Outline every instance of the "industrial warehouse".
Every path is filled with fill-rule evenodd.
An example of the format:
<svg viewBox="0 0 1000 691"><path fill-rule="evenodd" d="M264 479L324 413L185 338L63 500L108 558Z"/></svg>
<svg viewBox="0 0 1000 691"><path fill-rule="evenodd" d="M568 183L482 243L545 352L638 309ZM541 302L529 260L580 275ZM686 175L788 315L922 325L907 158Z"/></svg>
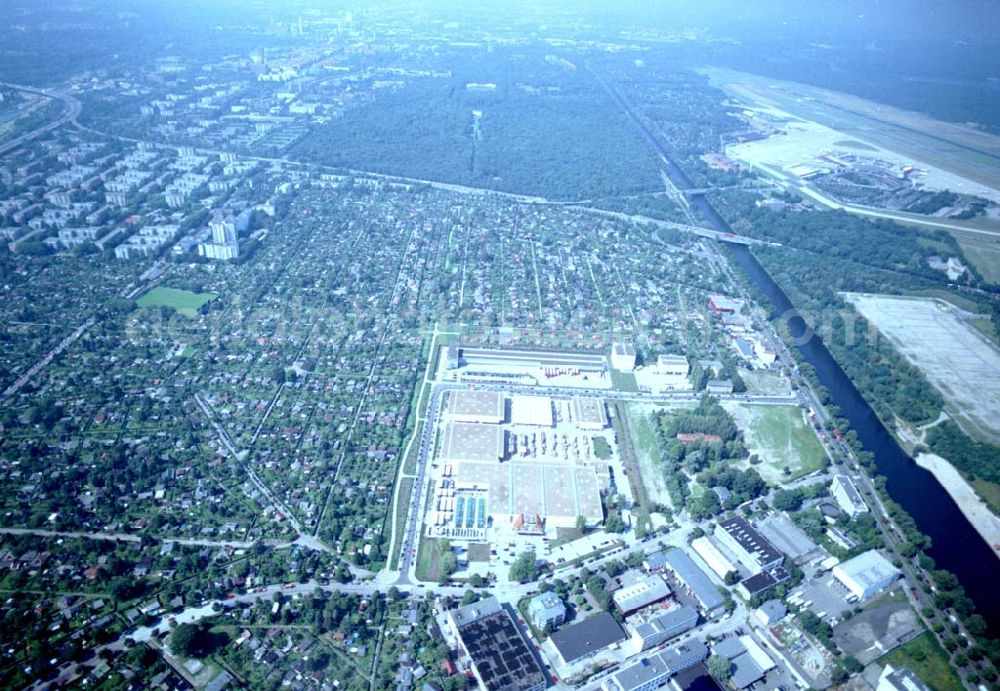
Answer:
<svg viewBox="0 0 1000 691"><path fill-rule="evenodd" d="M603 522L602 494L612 491L617 462L616 443L603 399L592 397L553 398L546 396L506 395L493 391L458 389L449 392L445 400L432 471L436 484L425 518L428 536L471 541L485 540L489 530L511 531L516 534L554 536L555 529L575 527L580 520L592 527Z"/></svg>
<svg viewBox="0 0 1000 691"><path fill-rule="evenodd" d="M612 385L608 370L608 357L599 354L460 347L451 346L442 348L438 374L441 380L473 385L485 383L531 385L609 389Z"/></svg>
<svg viewBox="0 0 1000 691"><path fill-rule="evenodd" d="M540 691L546 687L546 680L536 660L509 613L501 605L494 596L478 602L450 611L447 619L450 631L461 643L472 661L472 671L481 688L497 691Z"/></svg>

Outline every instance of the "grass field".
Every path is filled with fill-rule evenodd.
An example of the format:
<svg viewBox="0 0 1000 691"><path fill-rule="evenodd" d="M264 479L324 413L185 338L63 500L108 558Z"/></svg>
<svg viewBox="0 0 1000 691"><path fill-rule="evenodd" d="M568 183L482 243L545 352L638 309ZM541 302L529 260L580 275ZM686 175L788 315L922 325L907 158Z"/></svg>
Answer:
<svg viewBox="0 0 1000 691"><path fill-rule="evenodd" d="M990 482L981 478L978 478L971 483L975 491L990 507L994 512L1000 515L1000 484Z"/></svg>
<svg viewBox="0 0 1000 691"><path fill-rule="evenodd" d="M749 451L757 454L764 462L756 468L768 483L780 484L803 476L822 468L827 460L826 453L814 432L805 420L802 409L797 406L770 406L743 404L725 404L726 409L731 413L744 434ZM786 465L791 472L787 475L783 472Z"/></svg>
<svg viewBox="0 0 1000 691"><path fill-rule="evenodd" d="M925 290L902 291L907 295L918 297L936 298L949 303L963 310L971 312L978 313L981 309L977 303L969 299L946 290L938 289L929 289Z"/></svg>
<svg viewBox="0 0 1000 691"><path fill-rule="evenodd" d="M757 370L740 369L739 373L747 387L747 392L754 395L775 396L784 396L792 393L787 379L779 373L768 370L756 369Z"/></svg>
<svg viewBox="0 0 1000 691"><path fill-rule="evenodd" d="M960 231L951 231L966 257L979 271L985 280L995 284L1000 284L1000 237Z"/></svg>
<svg viewBox="0 0 1000 691"><path fill-rule="evenodd" d="M592 440L594 455L601 460L606 460L611 458L613 451L605 438L600 436L594 436Z"/></svg>
<svg viewBox="0 0 1000 691"><path fill-rule="evenodd" d="M557 527L556 531L557 535L556 540L551 543L551 549L581 538L584 534L583 532L575 528L567 528Z"/></svg>
<svg viewBox="0 0 1000 691"><path fill-rule="evenodd" d="M640 403L623 403L620 408L625 410L632 443L639 471L639 479L650 502L672 506L660 463L662 449L652 416L653 411L659 409L655 405Z"/></svg>
<svg viewBox="0 0 1000 691"><path fill-rule="evenodd" d="M137 305L142 308L157 307L167 307L173 309L183 316L193 318L197 316L197 312L203 305L218 297L213 293L199 293L178 289L162 287L155 287L136 300Z"/></svg>
<svg viewBox="0 0 1000 691"><path fill-rule="evenodd" d="M490 561L490 545L487 543L470 543L468 546L468 558L469 562L481 562L485 563Z"/></svg>
<svg viewBox="0 0 1000 691"><path fill-rule="evenodd" d="M438 555L438 540L431 538L422 537L419 541L416 566L415 570L417 579L425 581L438 581L440 578Z"/></svg>
<svg viewBox="0 0 1000 691"><path fill-rule="evenodd" d="M612 385L615 390L626 392L638 392L638 385L634 374L611 369Z"/></svg>
<svg viewBox="0 0 1000 691"><path fill-rule="evenodd" d="M963 689L961 681L951 668L946 651L939 645L930 632L926 632L882 657L881 662L892 664L895 667L906 666L935 691L946 691Z"/></svg>
<svg viewBox="0 0 1000 691"><path fill-rule="evenodd" d="M1000 348L1000 334L990 319L985 318L973 319L969 321L970 325L972 326L989 340L995 346Z"/></svg>
<svg viewBox="0 0 1000 691"><path fill-rule="evenodd" d="M397 536L393 552L390 556L389 560L390 568L397 569L403 542L403 536L406 529L406 518L409 507L409 499L415 479L408 477L400 478L399 499L395 514L395 525Z"/></svg>

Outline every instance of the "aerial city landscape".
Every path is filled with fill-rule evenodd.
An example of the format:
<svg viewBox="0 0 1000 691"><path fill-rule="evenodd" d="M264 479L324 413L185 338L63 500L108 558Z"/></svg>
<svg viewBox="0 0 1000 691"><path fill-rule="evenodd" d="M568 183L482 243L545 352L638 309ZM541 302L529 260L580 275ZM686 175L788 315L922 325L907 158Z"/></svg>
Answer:
<svg viewBox="0 0 1000 691"><path fill-rule="evenodd" d="M823 10L785 1L685 3L377 3L10 0L0 13L0 688L585 691L848 689L855 691L1000 690L1000 57L994 47L1000 9L978 0L846 3Z"/></svg>

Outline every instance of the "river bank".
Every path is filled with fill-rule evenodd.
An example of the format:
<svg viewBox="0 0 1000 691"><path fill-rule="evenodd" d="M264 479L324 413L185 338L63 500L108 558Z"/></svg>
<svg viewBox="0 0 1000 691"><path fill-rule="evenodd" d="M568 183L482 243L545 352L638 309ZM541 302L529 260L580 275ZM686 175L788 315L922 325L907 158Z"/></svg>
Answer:
<svg viewBox="0 0 1000 691"><path fill-rule="evenodd" d="M1000 635L1000 601L995 596L995 585L1000 579L1000 563L990 543L960 508L963 501L954 499L943 484L929 469L914 465L913 459L900 445L901 439L896 437L879 418L860 392L819 339L809 338L795 344L792 349L812 367L816 378L827 391L831 403L837 407L864 449L873 455L877 474L885 478L887 494L913 518L918 529L932 541L926 552L938 566L953 573L975 604L978 611L990 624L990 635ZM728 256L759 292L772 315L783 314L794 308L791 301L748 249L742 246L728 246ZM806 326L800 318L789 321L793 337L803 334Z"/></svg>
<svg viewBox="0 0 1000 691"><path fill-rule="evenodd" d="M938 482L955 502L962 513L973 527L992 548L994 555L1000 560L1000 517L995 515L956 468L944 458L938 455L924 452L917 454L914 460L920 467L930 471Z"/></svg>

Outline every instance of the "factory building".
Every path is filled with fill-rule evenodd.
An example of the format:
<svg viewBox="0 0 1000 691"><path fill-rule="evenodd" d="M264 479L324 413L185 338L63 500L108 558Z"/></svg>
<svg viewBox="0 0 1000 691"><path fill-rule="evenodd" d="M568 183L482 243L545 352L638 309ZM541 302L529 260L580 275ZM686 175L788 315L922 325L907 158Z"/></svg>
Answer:
<svg viewBox="0 0 1000 691"><path fill-rule="evenodd" d="M847 475L839 474L834 476L831 486L831 493L840 508L853 519L869 510L867 505L864 501L851 478Z"/></svg>
<svg viewBox="0 0 1000 691"><path fill-rule="evenodd" d="M660 574L651 574L644 576L640 576L630 583L625 585L613 594L612 598L615 604L621 612L623 616L627 616L644 608L662 601L671 596L672 590Z"/></svg>
<svg viewBox="0 0 1000 691"><path fill-rule="evenodd" d="M598 431L608 427L608 418L604 402L600 398L592 397L574 397L571 402L571 414L578 429Z"/></svg>
<svg viewBox="0 0 1000 691"><path fill-rule="evenodd" d="M882 554L875 550L870 550L833 567L832 572L835 578L849 590L852 595L863 601L875 595L891 585L901 574L900 570L891 564Z"/></svg>
<svg viewBox="0 0 1000 691"><path fill-rule="evenodd" d="M630 343L616 343L612 345L611 354L611 364L614 369L625 372L631 372L635 369L636 359L636 352L634 346Z"/></svg>
<svg viewBox="0 0 1000 691"><path fill-rule="evenodd" d="M734 688L741 689L748 687L764 678L767 672L776 667L774 662L754 639L748 635L727 638L714 645L713 653L730 660L733 670L730 682Z"/></svg>
<svg viewBox="0 0 1000 691"><path fill-rule="evenodd" d="M777 549L742 517L736 516L719 521L713 535L726 548L753 574L774 569L782 564L784 555Z"/></svg>
<svg viewBox="0 0 1000 691"><path fill-rule="evenodd" d="M697 610L687 605L668 610L634 626L629 643L633 653L637 653L658 646L675 637L692 629L697 625L699 617Z"/></svg>
<svg viewBox="0 0 1000 691"><path fill-rule="evenodd" d="M665 562L665 568L669 570L679 582L683 584L698 601L703 611L710 617L724 609L725 600L715 585L704 571L700 569L686 552L679 548L674 548L664 552Z"/></svg>
<svg viewBox="0 0 1000 691"><path fill-rule="evenodd" d="M744 598L749 600L758 595L763 595L772 588L790 579L791 575L784 567L777 567L768 571L763 571L746 578L738 583L735 590Z"/></svg>
<svg viewBox="0 0 1000 691"><path fill-rule="evenodd" d="M546 427L552 427L554 423L553 407L551 398L542 396L513 395L511 399L511 424L518 425Z"/></svg>
<svg viewBox="0 0 1000 691"><path fill-rule="evenodd" d="M501 426L466 423L452 423L446 425L443 432L440 457L442 461L450 463L499 461L504 455L505 432Z"/></svg>
<svg viewBox="0 0 1000 691"><path fill-rule="evenodd" d="M675 377L687 377L690 371L690 366L687 357L680 355L668 355L660 354L657 360L657 369L660 374Z"/></svg>
<svg viewBox="0 0 1000 691"><path fill-rule="evenodd" d="M500 393L489 391L465 390L451 392L445 412L448 419L453 422L494 424L501 424L504 420L504 398Z"/></svg>
<svg viewBox="0 0 1000 691"><path fill-rule="evenodd" d="M741 306L737 302L727 297L719 295L713 295L709 297L709 306L712 311L722 314L731 314L737 312Z"/></svg>
<svg viewBox="0 0 1000 691"><path fill-rule="evenodd" d="M711 541L706 535L695 539L691 543L691 547L720 578L724 580L727 574L734 571L738 571L736 567Z"/></svg>
<svg viewBox="0 0 1000 691"><path fill-rule="evenodd" d="M671 677L705 660L708 655L708 649L701 641L691 640L640 660L609 676L602 684L602 691L652 691L666 685Z"/></svg>
<svg viewBox="0 0 1000 691"><path fill-rule="evenodd" d="M543 532L544 526L570 528L576 526L577 516L583 516L587 525L599 525L603 519L599 482L594 468L565 464L525 462L498 463L495 458L492 462L460 462L454 485L459 490L488 490L488 505L494 524L524 532Z"/></svg>
<svg viewBox="0 0 1000 691"><path fill-rule="evenodd" d="M575 624L563 628L551 635L550 640L563 665L569 664L593 655L604 649L622 642L627 638L625 632L612 615L606 612L601 613Z"/></svg>
<svg viewBox="0 0 1000 691"><path fill-rule="evenodd" d="M494 691L541 691L546 688L547 680L527 643L521 635L508 611L503 608L494 596L448 612L447 623L453 635L457 637L472 662L472 671L480 687Z"/></svg>

